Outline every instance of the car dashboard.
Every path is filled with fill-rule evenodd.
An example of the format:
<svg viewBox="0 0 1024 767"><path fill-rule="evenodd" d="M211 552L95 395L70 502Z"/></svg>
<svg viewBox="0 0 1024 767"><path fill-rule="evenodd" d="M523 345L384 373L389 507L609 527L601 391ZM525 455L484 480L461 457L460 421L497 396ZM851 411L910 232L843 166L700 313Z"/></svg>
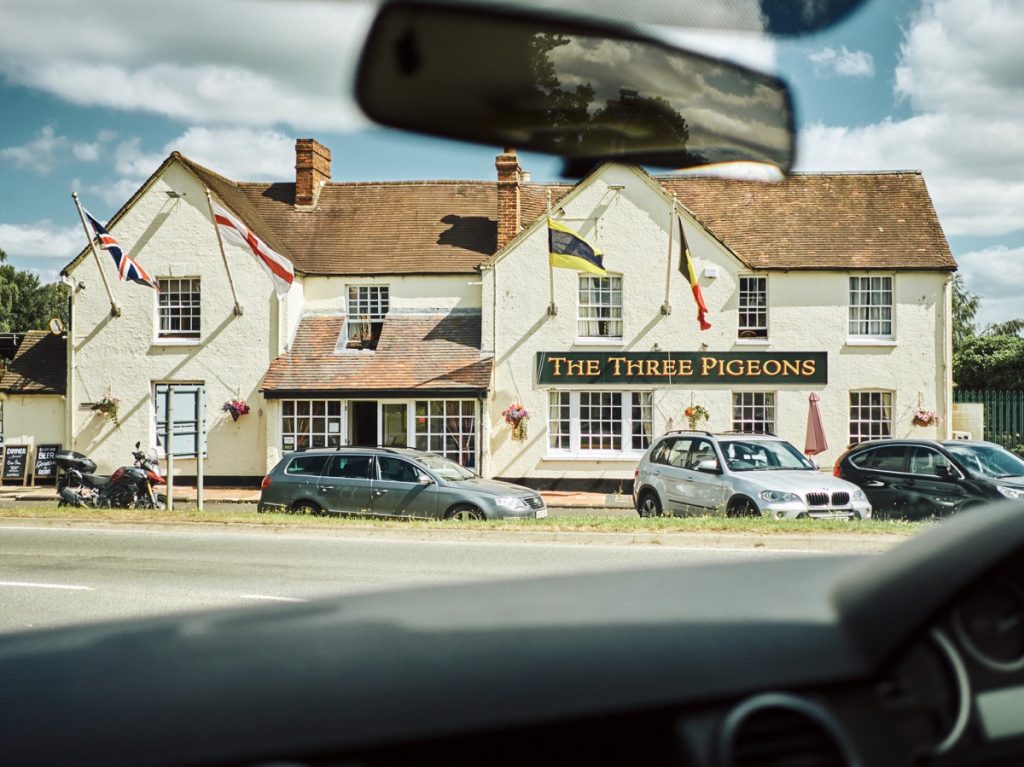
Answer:
<svg viewBox="0 0 1024 767"><path fill-rule="evenodd" d="M0 731L5 764L200 765L311 765L315 766L627 764L726 767L736 765L1013 765L1024 763L1024 512L1019 504L980 509L939 524L881 556L817 556L440 587L339 598L267 609L222 612L11 635L0 639Z"/></svg>

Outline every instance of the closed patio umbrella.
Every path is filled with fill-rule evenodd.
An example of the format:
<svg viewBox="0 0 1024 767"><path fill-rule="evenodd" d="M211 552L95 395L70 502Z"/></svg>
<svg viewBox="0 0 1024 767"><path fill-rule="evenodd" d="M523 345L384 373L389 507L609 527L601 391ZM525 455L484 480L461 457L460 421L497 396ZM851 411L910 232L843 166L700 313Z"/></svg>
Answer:
<svg viewBox="0 0 1024 767"><path fill-rule="evenodd" d="M804 451L806 455L811 456L827 451L828 446L819 405L820 398L818 394L812 392L809 396L809 409Z"/></svg>

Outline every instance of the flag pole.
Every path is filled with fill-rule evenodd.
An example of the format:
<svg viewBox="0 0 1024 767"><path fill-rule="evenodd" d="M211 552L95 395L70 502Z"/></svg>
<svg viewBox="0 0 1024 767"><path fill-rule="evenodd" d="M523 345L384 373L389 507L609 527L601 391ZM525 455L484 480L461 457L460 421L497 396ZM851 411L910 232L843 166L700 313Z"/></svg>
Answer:
<svg viewBox="0 0 1024 767"><path fill-rule="evenodd" d="M670 315L672 311L670 300L670 286L672 270L672 262L674 239L674 227L676 212L676 197L673 195L669 221L669 231L668 254L666 268L665 298L660 310L662 315Z"/></svg>
<svg viewBox="0 0 1024 767"><path fill-rule="evenodd" d="M96 233L92 231L87 223L76 191L71 193L79 214L82 225L89 241L91 250L95 260L111 306L110 316L117 317L121 315L121 311L114 300L111 289L108 282L101 264L95 244Z"/></svg>
<svg viewBox="0 0 1024 767"><path fill-rule="evenodd" d="M232 276L224 248L219 226L216 219L216 215L213 208L212 195L208 187L205 188L211 219L214 225L220 251L227 275L228 280L234 303L234 314L237 316L242 316L243 310L239 303Z"/></svg>
<svg viewBox="0 0 1024 767"><path fill-rule="evenodd" d="M550 243L548 249L549 251L548 257L549 263L549 287L550 301L548 311L549 316L557 316L557 307L555 301L555 297L553 279L554 270L551 261L550 249ZM551 209L552 205L551 198L551 191L549 187L547 191L547 218L549 223L551 218ZM548 241L550 242L550 227L548 224Z"/></svg>

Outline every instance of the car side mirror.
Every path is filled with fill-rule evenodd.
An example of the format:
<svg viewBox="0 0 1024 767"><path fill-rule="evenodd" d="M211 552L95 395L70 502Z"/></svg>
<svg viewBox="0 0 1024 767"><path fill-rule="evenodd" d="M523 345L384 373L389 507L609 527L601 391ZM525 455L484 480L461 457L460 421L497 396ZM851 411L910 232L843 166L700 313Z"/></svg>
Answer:
<svg viewBox="0 0 1024 767"><path fill-rule="evenodd" d="M707 473L720 473L719 465L717 459L706 459L699 462L696 467L696 471Z"/></svg>
<svg viewBox="0 0 1024 767"><path fill-rule="evenodd" d="M425 474L419 474L417 478L417 483L423 485L429 485L434 484L434 480L429 476Z"/></svg>
<svg viewBox="0 0 1024 767"><path fill-rule="evenodd" d="M949 466L941 465L936 468L936 474L940 479L954 481L960 479L960 474Z"/></svg>

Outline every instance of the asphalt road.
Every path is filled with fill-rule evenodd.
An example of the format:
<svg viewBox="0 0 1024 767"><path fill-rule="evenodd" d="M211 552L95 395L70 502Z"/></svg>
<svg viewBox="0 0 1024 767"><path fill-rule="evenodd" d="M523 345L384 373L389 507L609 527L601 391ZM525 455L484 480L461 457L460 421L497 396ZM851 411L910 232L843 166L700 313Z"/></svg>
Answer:
<svg viewBox="0 0 1024 767"><path fill-rule="evenodd" d="M232 527L174 528L77 523L56 525L0 519L0 633L154 614L311 599L321 596L451 582L646 567L702 561L778 556L779 550L690 542L680 545L597 545L575 542L524 542L513 535L489 541L470 540L452 533L411 536L382 532L362 533L274 530L241 530ZM822 553L812 547L795 547L784 553L803 555Z"/></svg>

